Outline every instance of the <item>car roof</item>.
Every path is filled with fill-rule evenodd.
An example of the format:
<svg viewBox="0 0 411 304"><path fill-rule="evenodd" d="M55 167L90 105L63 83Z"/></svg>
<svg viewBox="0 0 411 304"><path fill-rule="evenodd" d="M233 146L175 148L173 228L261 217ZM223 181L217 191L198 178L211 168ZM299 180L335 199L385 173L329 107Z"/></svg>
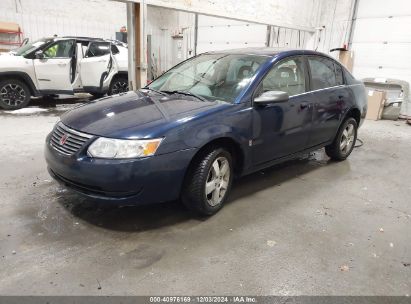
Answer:
<svg viewBox="0 0 411 304"><path fill-rule="evenodd" d="M63 37L57 37L55 38L71 39L75 39L79 41L93 41L102 42L106 41L105 39L101 38L88 37L78 36L65 36Z"/></svg>
<svg viewBox="0 0 411 304"><path fill-rule="evenodd" d="M233 54L256 55L273 57L279 55L285 56L290 55L319 55L329 57L329 56L323 53L309 50L298 49L282 48L260 47L255 48L243 48L233 49L218 51L207 52L204 54Z"/></svg>

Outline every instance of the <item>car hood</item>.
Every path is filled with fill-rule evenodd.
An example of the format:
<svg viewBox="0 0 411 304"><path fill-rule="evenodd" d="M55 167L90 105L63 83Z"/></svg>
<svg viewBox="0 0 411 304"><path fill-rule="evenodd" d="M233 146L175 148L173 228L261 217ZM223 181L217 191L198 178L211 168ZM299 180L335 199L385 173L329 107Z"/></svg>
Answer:
<svg viewBox="0 0 411 304"><path fill-rule="evenodd" d="M221 102L201 101L194 97L177 94L165 96L149 91L144 90L142 91L130 92L120 95L107 97L77 108L70 111L63 115L61 119L63 123L71 128L85 133L114 138L147 138L163 136L166 131L202 115L206 112L212 112L224 107L229 106L231 104Z"/></svg>
<svg viewBox="0 0 411 304"><path fill-rule="evenodd" d="M21 56L17 56L9 54L10 55L1 55L0 58L0 71L4 72L5 71L9 71L9 69L20 69L20 68L25 66L26 65L31 65L31 59L27 59Z"/></svg>

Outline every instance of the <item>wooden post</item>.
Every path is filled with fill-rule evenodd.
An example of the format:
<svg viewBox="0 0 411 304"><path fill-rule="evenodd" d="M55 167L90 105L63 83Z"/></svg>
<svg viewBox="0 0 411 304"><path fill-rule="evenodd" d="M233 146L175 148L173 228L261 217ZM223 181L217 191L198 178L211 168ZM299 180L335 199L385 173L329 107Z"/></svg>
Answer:
<svg viewBox="0 0 411 304"><path fill-rule="evenodd" d="M146 18L145 14L146 10L146 4L127 2L127 16L128 38L128 48L129 52L128 61L128 72L129 86L130 90L136 90L146 85L147 77L146 73L147 69L146 58L146 44L143 37L145 37L145 24Z"/></svg>
<svg viewBox="0 0 411 304"><path fill-rule="evenodd" d="M141 48L141 14L140 3L136 3L134 9L135 24L135 29L134 33L135 37L135 49L134 47L135 56L136 60L134 68L135 68L136 82L136 89L138 89L142 87L141 78L142 63Z"/></svg>

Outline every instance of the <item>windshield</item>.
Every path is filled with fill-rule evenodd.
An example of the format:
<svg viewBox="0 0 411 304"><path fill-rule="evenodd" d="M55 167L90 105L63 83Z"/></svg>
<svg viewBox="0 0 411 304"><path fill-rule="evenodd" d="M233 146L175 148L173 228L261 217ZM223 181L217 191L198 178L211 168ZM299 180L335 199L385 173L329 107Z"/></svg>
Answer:
<svg viewBox="0 0 411 304"><path fill-rule="evenodd" d="M173 68L155 80L147 87L153 90L170 92L179 91L187 92L207 99L224 101L232 103L235 99L250 81L261 64L267 60L267 56L247 55L209 54L204 54L187 61Z"/></svg>
<svg viewBox="0 0 411 304"><path fill-rule="evenodd" d="M28 54L46 43L50 41L50 39L41 39L39 40L34 42L30 42L14 51L17 56L24 56Z"/></svg>

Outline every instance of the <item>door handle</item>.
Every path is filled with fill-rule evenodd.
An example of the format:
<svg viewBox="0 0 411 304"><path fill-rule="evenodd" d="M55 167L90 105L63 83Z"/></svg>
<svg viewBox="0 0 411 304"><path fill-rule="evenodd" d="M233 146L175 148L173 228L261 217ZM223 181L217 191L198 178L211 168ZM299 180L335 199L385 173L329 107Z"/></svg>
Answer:
<svg viewBox="0 0 411 304"><path fill-rule="evenodd" d="M300 104L300 106L301 109L309 108L310 106L310 104L308 103L304 103L306 102Z"/></svg>
<svg viewBox="0 0 411 304"><path fill-rule="evenodd" d="M64 63L58 63L58 66L63 67L64 67L68 64Z"/></svg>

